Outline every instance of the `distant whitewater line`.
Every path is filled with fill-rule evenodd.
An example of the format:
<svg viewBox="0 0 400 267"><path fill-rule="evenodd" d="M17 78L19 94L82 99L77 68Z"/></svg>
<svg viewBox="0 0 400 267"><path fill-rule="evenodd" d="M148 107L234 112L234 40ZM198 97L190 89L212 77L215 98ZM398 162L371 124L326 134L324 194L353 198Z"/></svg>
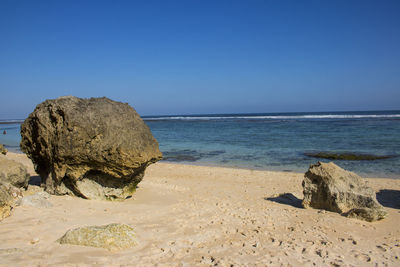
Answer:
<svg viewBox="0 0 400 267"><path fill-rule="evenodd" d="M316 119L381 119L400 118L400 111L385 111L367 112L340 112L324 113L326 112L318 113L277 113L241 114L215 114L193 115L171 115L149 116L142 116L143 120L148 121L171 120L242 120L240 119L249 120L281 120ZM24 119L0 119L0 124L19 124L23 123Z"/></svg>
<svg viewBox="0 0 400 267"><path fill-rule="evenodd" d="M400 118L400 114L370 114L366 115L346 114L339 115L337 114L333 114L329 115L256 115L252 116L240 115L213 116L161 116L147 117L143 117L144 120L205 120L218 120L241 119L268 119L272 120L293 119L354 119L377 118Z"/></svg>
<svg viewBox="0 0 400 267"><path fill-rule="evenodd" d="M1 120L0 118L0 124L21 124L25 121L23 120L18 119L6 120Z"/></svg>

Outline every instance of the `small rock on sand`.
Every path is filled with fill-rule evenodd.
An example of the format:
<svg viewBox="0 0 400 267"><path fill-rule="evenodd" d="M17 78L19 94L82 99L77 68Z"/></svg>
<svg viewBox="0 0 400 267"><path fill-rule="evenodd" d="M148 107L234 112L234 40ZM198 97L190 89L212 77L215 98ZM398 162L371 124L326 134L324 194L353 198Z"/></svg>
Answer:
<svg viewBox="0 0 400 267"><path fill-rule="evenodd" d="M110 225L98 226L91 226L78 228L71 230L67 231L65 235L57 241L61 244L65 244L87 246L103 248L110 250L119 250L128 248L132 247L136 245L135 236L133 228L127 225L123 224L108 224Z"/></svg>

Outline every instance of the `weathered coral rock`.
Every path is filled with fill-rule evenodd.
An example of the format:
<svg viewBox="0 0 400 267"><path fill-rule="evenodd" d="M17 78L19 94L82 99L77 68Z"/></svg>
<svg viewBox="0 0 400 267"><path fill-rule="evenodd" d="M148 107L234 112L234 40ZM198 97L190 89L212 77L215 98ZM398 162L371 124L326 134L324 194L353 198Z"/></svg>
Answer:
<svg viewBox="0 0 400 267"><path fill-rule="evenodd" d="M7 189L3 184L0 184L0 220L1 220L11 215L11 212L13 200L12 196Z"/></svg>
<svg viewBox="0 0 400 267"><path fill-rule="evenodd" d="M365 207L363 208L355 208L344 214L346 216L350 218L354 218L371 222L375 221L380 220L386 217L387 213L383 208L369 208Z"/></svg>
<svg viewBox="0 0 400 267"><path fill-rule="evenodd" d="M26 167L22 164L18 162L8 159L4 156L0 156L0 182L7 183L19 188L24 187L25 189L28 185L28 184L30 177Z"/></svg>
<svg viewBox="0 0 400 267"><path fill-rule="evenodd" d="M51 194L69 194L91 199L124 199L132 195L138 183L142 180L146 167L162 158L158 145L150 130L133 108L127 104L116 102L106 98L96 98L84 99L70 96L46 101L38 105L21 126L21 150L31 158L34 164L36 172L41 176L46 191Z"/></svg>
<svg viewBox="0 0 400 267"><path fill-rule="evenodd" d="M8 151L4 146L3 144L0 144L0 153L4 155L6 155Z"/></svg>
<svg viewBox="0 0 400 267"><path fill-rule="evenodd" d="M58 241L61 244L65 244L87 246L103 248L110 250L117 250L126 249L132 247L136 245L134 232L133 228L127 225L123 224L108 224L110 225L98 226L93 226L83 227L67 231Z"/></svg>
<svg viewBox="0 0 400 267"><path fill-rule="evenodd" d="M0 221L5 218L11 215L11 211L14 206L19 199L22 198L22 190L8 183L4 183L0 182Z"/></svg>
<svg viewBox="0 0 400 267"><path fill-rule="evenodd" d="M22 198L22 192L21 187L27 187L28 183L30 177L25 166L15 161L7 159L4 155L0 155L0 220L11 215L11 210L15 205L16 201Z"/></svg>
<svg viewBox="0 0 400 267"><path fill-rule="evenodd" d="M361 177L352 172L347 171L339 167L333 163L326 163L318 162L317 164L311 165L304 178L303 185L303 190L304 198L301 205L306 208L311 207L340 213L346 216L360 219L368 221L374 221L383 219L387 213L377 201L375 192L365 184Z"/></svg>
<svg viewBox="0 0 400 267"><path fill-rule="evenodd" d="M27 196L33 195L40 192L42 192L45 190L41 187L36 185L30 184L29 183L27 188L23 193L24 197ZM30 183L32 182L32 178L31 177Z"/></svg>

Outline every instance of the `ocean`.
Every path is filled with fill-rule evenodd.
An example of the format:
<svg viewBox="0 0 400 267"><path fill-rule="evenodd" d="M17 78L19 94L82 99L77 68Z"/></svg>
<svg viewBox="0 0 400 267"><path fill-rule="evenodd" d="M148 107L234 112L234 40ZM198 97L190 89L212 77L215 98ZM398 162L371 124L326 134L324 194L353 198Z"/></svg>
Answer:
<svg viewBox="0 0 400 267"><path fill-rule="evenodd" d="M306 155L307 153L320 152L351 153L371 154L379 156L392 156L386 159L370 160L333 160L337 165L366 177L377 177L400 178L400 111L369 111L367 112L334 112L312 113L276 113L242 114L187 115L169 116L144 116L143 118L158 141L165 161L210 166L221 166L263 170L271 170L293 172L305 172L310 164L320 161L328 162L332 160L315 158ZM11 151L19 152L19 131L21 120L0 120L0 143L4 144ZM2 134L5 129L7 135Z"/></svg>

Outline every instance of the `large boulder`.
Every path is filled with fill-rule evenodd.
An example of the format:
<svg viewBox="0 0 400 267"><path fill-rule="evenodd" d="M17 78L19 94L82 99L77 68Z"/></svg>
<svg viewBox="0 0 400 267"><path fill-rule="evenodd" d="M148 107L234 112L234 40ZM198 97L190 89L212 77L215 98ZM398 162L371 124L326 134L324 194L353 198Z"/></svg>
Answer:
<svg viewBox="0 0 400 267"><path fill-rule="evenodd" d="M305 174L304 180L302 184L304 197L302 204L305 208L311 207L340 213L346 216L360 219L368 221L374 221L382 219L386 216L386 212L381 205L377 202L375 192L365 184L361 177L352 172L347 171L339 167L333 163L326 163L318 162L317 164L311 165L309 169Z"/></svg>
<svg viewBox="0 0 400 267"><path fill-rule="evenodd" d="M87 246L103 248L114 251L118 250L125 249L132 247L136 245L134 229L128 225L122 224L108 224L110 225L98 226L90 226L73 229L66 232L58 241L61 244L65 244Z"/></svg>
<svg viewBox="0 0 400 267"><path fill-rule="evenodd" d="M18 188L24 187L25 189L28 185L28 184L30 177L26 167L22 164L13 160L8 159L4 156L0 155L0 182L4 183L8 183Z"/></svg>
<svg viewBox="0 0 400 267"><path fill-rule="evenodd" d="M162 158L158 145L150 130L133 108L126 104L113 101L107 98L95 98L85 99L69 96L51 100L47 100L37 106L21 126L21 150L26 153L33 162L37 173L41 176L43 185L48 193L61 195L66 194L74 195L89 199L124 199L132 195L138 183L142 180L146 167Z"/></svg>

